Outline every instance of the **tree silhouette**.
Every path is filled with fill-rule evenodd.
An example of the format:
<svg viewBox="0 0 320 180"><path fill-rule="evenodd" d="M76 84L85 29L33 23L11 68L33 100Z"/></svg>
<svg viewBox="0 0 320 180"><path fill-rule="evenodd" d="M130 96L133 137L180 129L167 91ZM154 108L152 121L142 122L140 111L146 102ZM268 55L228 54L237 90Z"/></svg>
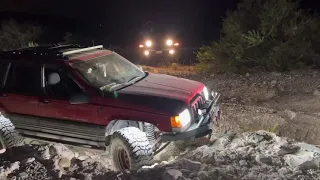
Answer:
<svg viewBox="0 0 320 180"><path fill-rule="evenodd" d="M278 70L283 71L307 65L319 65L320 53L320 22L318 16L310 14L309 12L301 10L297 1L287 0L244 0L239 3L235 11L228 11L226 17L223 21L223 26L221 32L221 37L218 42L214 42L209 46L201 47L197 53L197 57L200 62L200 69L206 68L210 70L214 68L223 71L236 71L241 72L246 71L250 71L254 69L263 70Z"/></svg>
<svg viewBox="0 0 320 180"><path fill-rule="evenodd" d="M10 20L6 20L1 22L0 33L0 49L4 50L8 50L26 47L31 46L35 46L40 39L42 33L42 29L40 26L27 23L20 24L14 20L12 19Z"/></svg>

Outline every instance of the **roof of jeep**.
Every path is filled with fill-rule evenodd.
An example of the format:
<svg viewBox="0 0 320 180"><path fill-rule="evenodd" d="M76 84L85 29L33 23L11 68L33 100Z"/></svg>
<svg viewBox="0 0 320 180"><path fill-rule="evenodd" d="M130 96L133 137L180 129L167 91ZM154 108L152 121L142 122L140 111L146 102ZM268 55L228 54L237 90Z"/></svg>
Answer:
<svg viewBox="0 0 320 180"><path fill-rule="evenodd" d="M91 47L83 48L77 45L60 45L58 46L41 46L26 48L19 49L7 51L0 51L0 59L10 60L26 61L27 62L37 63L52 62L50 63L59 62L64 62L66 61L72 63L83 61L110 54L112 53L112 51L104 49L103 46L95 46Z"/></svg>

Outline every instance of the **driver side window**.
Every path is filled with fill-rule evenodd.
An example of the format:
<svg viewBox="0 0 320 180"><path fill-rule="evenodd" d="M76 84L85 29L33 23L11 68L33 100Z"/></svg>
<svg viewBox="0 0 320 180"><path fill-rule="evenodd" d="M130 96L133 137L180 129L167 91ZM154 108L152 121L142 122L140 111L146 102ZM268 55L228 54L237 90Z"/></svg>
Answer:
<svg viewBox="0 0 320 180"><path fill-rule="evenodd" d="M55 99L62 100L68 100L71 95L83 92L83 91L78 85L71 77L69 74L61 69L49 68L44 68L45 82L45 91L47 96ZM58 79L60 76L60 81L54 84L50 84L49 81L49 77L51 73L56 73L59 75Z"/></svg>

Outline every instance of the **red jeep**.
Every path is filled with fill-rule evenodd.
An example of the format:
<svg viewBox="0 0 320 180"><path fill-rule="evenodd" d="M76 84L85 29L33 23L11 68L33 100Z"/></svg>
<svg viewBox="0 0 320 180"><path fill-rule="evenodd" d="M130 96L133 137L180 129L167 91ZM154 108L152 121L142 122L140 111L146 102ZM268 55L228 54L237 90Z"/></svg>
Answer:
<svg viewBox="0 0 320 180"><path fill-rule="evenodd" d="M186 140L211 135L214 122L220 118L220 111L218 103L219 94L213 91L209 92L203 83L166 75L148 73L143 71L123 57L114 52L105 49L101 46L83 48L73 45L65 45L63 46L44 46L0 52L0 70L1 76L0 111L6 115L0 119L0 143L2 147L9 148L17 144L19 140L14 132L14 126L21 135L62 141L109 148L115 166L118 170L137 169L151 161L153 155L161 150L169 142L177 140Z"/></svg>

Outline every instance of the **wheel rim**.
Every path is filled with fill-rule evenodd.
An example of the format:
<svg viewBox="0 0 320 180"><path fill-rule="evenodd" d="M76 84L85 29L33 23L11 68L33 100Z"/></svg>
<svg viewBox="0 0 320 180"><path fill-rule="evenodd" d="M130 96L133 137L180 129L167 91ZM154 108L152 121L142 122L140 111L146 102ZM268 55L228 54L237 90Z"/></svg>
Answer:
<svg viewBox="0 0 320 180"><path fill-rule="evenodd" d="M130 170L131 168L131 163L129 155L125 149L121 147L119 147L116 152L116 162L120 170L122 171L126 170Z"/></svg>

